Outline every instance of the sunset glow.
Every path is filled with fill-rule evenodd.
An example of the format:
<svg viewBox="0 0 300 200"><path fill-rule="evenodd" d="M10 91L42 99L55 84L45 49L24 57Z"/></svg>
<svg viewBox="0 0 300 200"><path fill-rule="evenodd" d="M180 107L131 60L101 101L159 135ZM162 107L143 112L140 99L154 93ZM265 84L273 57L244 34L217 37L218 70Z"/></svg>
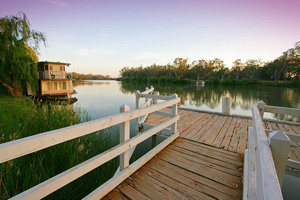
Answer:
<svg viewBox="0 0 300 200"><path fill-rule="evenodd" d="M80 73L108 74L114 77L118 76L120 69L125 66L146 66L154 63L161 64L172 63L176 57L189 58L190 62L201 59L210 59L219 58L224 61L227 67L231 67L232 62L239 58L243 61L260 58L265 62L273 60L300 40L300 28L299 24L300 14L300 1L296 0L281 1L277 0L214 0L210 1L190 0L119 0L103 1L89 0L84 1L58 0L9 0L0 0L0 16L14 15L18 12L24 12L27 16L33 29L46 33L47 37L47 47L40 47L40 60L71 62L71 70Z"/></svg>

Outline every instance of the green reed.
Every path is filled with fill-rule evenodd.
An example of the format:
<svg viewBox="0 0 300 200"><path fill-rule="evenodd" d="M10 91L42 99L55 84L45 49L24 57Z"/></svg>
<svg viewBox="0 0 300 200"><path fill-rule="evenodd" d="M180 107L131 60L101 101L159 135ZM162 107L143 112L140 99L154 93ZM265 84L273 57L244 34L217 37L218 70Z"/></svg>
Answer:
<svg viewBox="0 0 300 200"><path fill-rule="evenodd" d="M60 144L4 163L0 165L0 199L6 199L26 190L94 156L110 148L112 144L111 137L112 129L106 129ZM83 110L69 108L65 106L41 106L34 104L32 100L28 98L13 98L0 96L0 143L3 143L33 135L47 131L53 130L88 121L91 120L87 112ZM110 161L48 196L46 199L80 199L94 190L111 177L114 173L118 166L118 159L116 158Z"/></svg>

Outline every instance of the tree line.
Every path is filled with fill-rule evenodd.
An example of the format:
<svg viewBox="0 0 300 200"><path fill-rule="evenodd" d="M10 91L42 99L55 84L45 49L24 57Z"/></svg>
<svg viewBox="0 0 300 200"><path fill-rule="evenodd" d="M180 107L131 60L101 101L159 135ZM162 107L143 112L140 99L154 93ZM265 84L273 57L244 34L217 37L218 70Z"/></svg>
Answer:
<svg viewBox="0 0 300 200"><path fill-rule="evenodd" d="M131 78L139 79L144 78L153 78L176 79L201 80L207 81L208 80L229 80L233 82L237 82L242 80L249 79L273 81L277 84L280 81L298 80L300 73L300 41L291 48L284 52L281 56L270 62L262 62L261 59L251 59L244 62L238 59L233 62L231 68L226 67L223 61L218 58L211 60L206 60L202 59L189 63L188 59L180 58L176 58L172 64L160 65L154 64L144 67L123 67L120 71L121 80Z"/></svg>
<svg viewBox="0 0 300 200"><path fill-rule="evenodd" d="M95 74L97 75L91 74L82 74L74 72L72 72L71 75L72 75L72 79L79 80L108 80L113 79L108 75L103 75L97 74L99 75Z"/></svg>

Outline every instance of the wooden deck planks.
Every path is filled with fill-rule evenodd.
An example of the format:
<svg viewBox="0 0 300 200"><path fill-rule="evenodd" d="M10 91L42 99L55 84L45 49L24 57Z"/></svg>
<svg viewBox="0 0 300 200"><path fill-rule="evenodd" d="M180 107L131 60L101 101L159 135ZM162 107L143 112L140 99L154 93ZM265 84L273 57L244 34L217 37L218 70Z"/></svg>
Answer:
<svg viewBox="0 0 300 200"><path fill-rule="evenodd" d="M128 178L111 192L102 199L226 199L241 199L242 195L242 171L243 155L223 150L183 138L179 138L171 144L152 159L136 172ZM216 154L217 159L213 159Z"/></svg>
<svg viewBox="0 0 300 200"><path fill-rule="evenodd" d="M157 155L105 197L105 199L242 199L242 194L243 154L248 142L247 134L248 128L252 126L252 119L232 116L224 116L213 113L196 112L179 109L180 119L178 122L178 129L180 132L180 137L173 142L161 152ZM300 134L300 126L292 125L270 121L264 121L263 125L266 129L273 130L280 130L291 133ZM300 161L300 149L298 143L291 143L290 158ZM152 114L148 116L146 123L154 124L158 124L168 118ZM167 108L164 112L168 112Z"/></svg>
<svg viewBox="0 0 300 200"><path fill-rule="evenodd" d="M204 143L213 146L234 152L241 153L243 154L245 149L247 148L247 142L248 140L247 135L248 127L252 127L252 119L248 118L236 117L228 116L224 116L213 113L207 113L203 112L191 111L179 109L180 119L178 123L178 129L180 132L180 137ZM282 130L283 132L287 132L296 134L300 134L300 126L292 125L270 121L264 121L263 125L266 129L273 130ZM292 143L290 151L290 158L300 161L300 143ZM155 119L153 115L150 115L147 120L147 123L154 122L154 124L158 124L163 118Z"/></svg>

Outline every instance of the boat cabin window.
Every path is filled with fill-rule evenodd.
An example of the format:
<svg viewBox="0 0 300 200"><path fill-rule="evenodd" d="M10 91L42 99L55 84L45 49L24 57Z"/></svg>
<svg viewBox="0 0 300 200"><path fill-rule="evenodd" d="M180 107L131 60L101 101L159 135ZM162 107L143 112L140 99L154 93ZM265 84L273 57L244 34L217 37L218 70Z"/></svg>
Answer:
<svg viewBox="0 0 300 200"><path fill-rule="evenodd" d="M50 66L50 70L52 71L53 70L53 66L51 64Z"/></svg>
<svg viewBox="0 0 300 200"><path fill-rule="evenodd" d="M45 71L48 71L48 65L45 65Z"/></svg>

